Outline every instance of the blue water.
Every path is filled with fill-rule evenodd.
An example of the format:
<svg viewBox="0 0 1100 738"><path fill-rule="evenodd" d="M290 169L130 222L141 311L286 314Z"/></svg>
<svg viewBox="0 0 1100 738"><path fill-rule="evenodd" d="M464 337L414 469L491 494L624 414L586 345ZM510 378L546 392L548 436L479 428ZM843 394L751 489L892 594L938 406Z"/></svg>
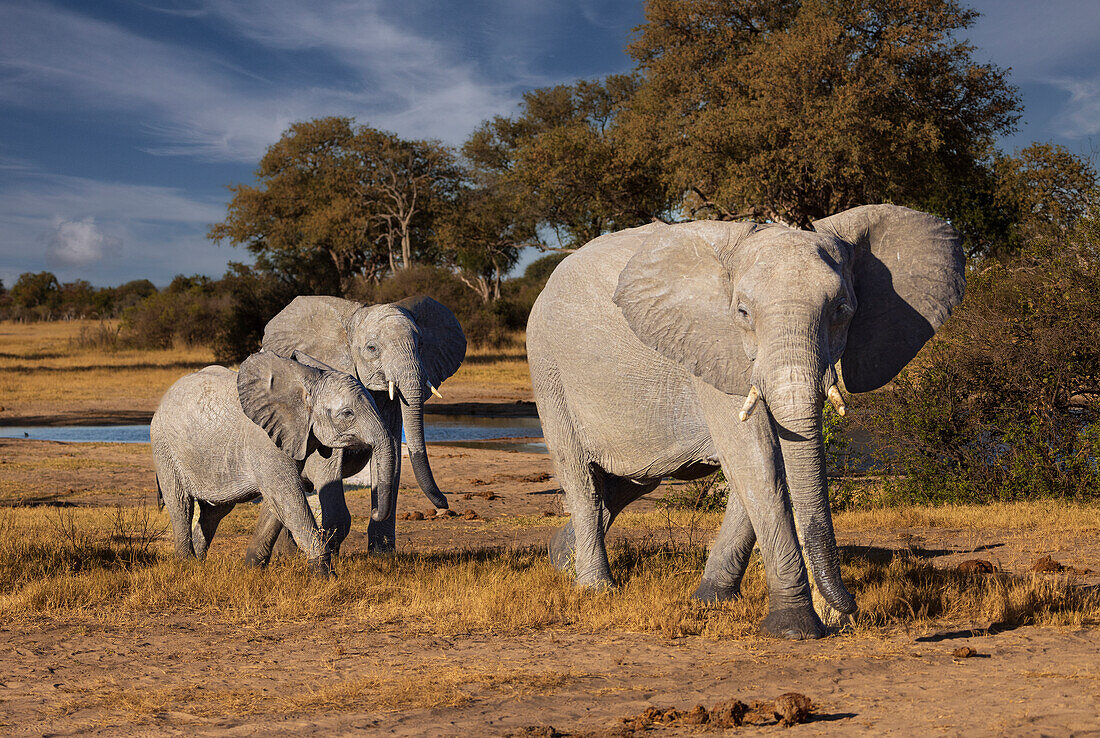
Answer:
<svg viewBox="0 0 1100 738"><path fill-rule="evenodd" d="M464 442L514 438L541 438L542 432L538 418L495 418L468 416L427 415L425 419L425 436L427 442ZM102 442L149 443L149 425L137 425L96 426L0 427L0 438L25 438L39 440L74 442Z"/></svg>

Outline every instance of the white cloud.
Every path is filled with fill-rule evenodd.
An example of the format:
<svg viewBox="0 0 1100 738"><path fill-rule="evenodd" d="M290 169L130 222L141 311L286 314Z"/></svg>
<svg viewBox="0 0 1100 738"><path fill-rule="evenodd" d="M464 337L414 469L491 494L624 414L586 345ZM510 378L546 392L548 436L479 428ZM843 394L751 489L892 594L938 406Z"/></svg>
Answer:
<svg viewBox="0 0 1100 738"><path fill-rule="evenodd" d="M98 261L109 255L117 254L121 245L120 241L105 234L97 226L94 217L88 217L78 220L62 220L57 222L48 244L48 255L51 262L67 266L84 266Z"/></svg>
<svg viewBox="0 0 1100 738"><path fill-rule="evenodd" d="M204 238L208 225L225 218L224 199L196 197L174 188L99 181L83 178L33 173L10 178L0 189L0 278L9 286L20 272L52 269L63 282L82 277L100 286L143 277L165 284L176 273L221 275L227 259L250 260L245 252L215 245Z"/></svg>
<svg viewBox="0 0 1100 738"><path fill-rule="evenodd" d="M1080 138L1100 134L1100 76L1090 79L1053 79L1050 83L1070 94L1070 100L1054 118L1052 123L1061 134L1069 137Z"/></svg>
<svg viewBox="0 0 1100 738"><path fill-rule="evenodd" d="M293 121L326 115L344 115L409 136L438 138L458 144L481 120L514 106L520 81L494 84L444 43L412 33L382 19L375 3L334 2L310 4L277 0L273 2L212 3L204 10L221 28L277 52L311 52L348 71L319 86L312 80L263 79L211 53L145 38L123 28L70 11L39 5L0 8L0 100L35 109L128 112L148 134L147 152L169 155L192 155L208 159L253 162Z"/></svg>

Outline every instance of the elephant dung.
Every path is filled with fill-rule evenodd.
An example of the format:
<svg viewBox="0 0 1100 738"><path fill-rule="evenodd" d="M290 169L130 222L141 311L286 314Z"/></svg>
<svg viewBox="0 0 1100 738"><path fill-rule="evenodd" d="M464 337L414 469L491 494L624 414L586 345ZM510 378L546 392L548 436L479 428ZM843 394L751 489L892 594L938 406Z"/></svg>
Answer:
<svg viewBox="0 0 1100 738"><path fill-rule="evenodd" d="M774 714L780 725L787 726L806 722L813 710L812 700L800 693L790 692L782 695L774 701Z"/></svg>

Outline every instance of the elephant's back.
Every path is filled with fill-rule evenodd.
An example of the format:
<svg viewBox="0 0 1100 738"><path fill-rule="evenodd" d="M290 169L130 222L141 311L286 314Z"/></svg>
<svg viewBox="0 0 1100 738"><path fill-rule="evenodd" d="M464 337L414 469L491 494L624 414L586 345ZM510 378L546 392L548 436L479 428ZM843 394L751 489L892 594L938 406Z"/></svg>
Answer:
<svg viewBox="0 0 1100 738"><path fill-rule="evenodd" d="M565 259L556 267L533 306L528 323L528 337L541 335L547 332L560 330L565 322L576 322L576 310L595 310L602 314L616 314L618 310L611 301L619 275L629 260L652 234L667 226L658 222L603 235L591 241Z"/></svg>
<svg viewBox="0 0 1100 738"><path fill-rule="evenodd" d="M178 439L219 429L223 432L226 428L239 423L243 415L239 402L236 385L237 372L221 366L209 366L201 370L180 378L165 392L152 419L150 426L151 441L155 444L162 443L171 444Z"/></svg>

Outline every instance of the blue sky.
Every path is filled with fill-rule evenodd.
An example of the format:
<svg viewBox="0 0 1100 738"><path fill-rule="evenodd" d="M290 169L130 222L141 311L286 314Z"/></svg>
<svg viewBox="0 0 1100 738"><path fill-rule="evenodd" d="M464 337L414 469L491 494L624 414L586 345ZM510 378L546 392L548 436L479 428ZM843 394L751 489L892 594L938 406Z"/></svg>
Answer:
<svg viewBox="0 0 1100 738"><path fill-rule="evenodd" d="M623 50L632 28L642 22L642 0L343 0L120 0L116 2L0 0L0 279L9 287L20 272L50 269L63 281L82 278L104 286L146 276L162 286L176 273L222 275L227 260L248 261L247 251L205 240L206 228L224 217L230 183L249 182L260 155L293 121L338 114L409 137L431 137L458 145L479 122L493 115L513 113L521 93L531 88L628 71L633 65ZM984 13L967 35L978 47L977 58L1008 68L1026 104L1019 134L1002 143L1008 151L1034 140L1057 142L1085 155L1100 145L1100 3L1095 0L981 0L970 4Z"/></svg>

